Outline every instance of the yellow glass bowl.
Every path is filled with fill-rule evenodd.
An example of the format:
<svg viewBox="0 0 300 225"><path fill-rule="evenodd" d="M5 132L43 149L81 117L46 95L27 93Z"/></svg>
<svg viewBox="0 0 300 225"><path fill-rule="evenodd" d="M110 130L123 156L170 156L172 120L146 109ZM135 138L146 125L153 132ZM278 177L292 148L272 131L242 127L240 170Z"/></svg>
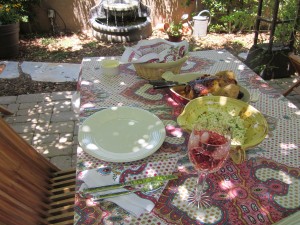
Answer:
<svg viewBox="0 0 300 225"><path fill-rule="evenodd" d="M268 133L268 125L266 120L262 114L257 109L243 101L238 100L231 98L220 96L205 96L196 98L188 102L183 111L177 118L177 124L185 130L190 132L192 129L195 122L200 114L205 111L209 112L210 109L217 110L221 110L229 113L229 109L231 114L240 116L244 120L244 124L246 128L245 140L243 145L232 145L231 148L233 149L245 151L247 149L255 146L261 143L264 139Z"/></svg>

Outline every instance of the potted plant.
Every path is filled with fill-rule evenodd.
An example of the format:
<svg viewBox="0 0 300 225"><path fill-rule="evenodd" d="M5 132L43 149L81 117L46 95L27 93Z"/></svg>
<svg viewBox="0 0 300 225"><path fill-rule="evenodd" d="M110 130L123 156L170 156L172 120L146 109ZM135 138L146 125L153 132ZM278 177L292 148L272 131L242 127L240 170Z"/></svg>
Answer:
<svg viewBox="0 0 300 225"><path fill-rule="evenodd" d="M31 8L32 4L36 4L41 0L0 0L0 59L16 57L19 51L19 34L20 26L19 21L28 21L28 17L32 15Z"/></svg>
<svg viewBox="0 0 300 225"><path fill-rule="evenodd" d="M175 42L179 42L181 41L183 36L186 35L192 31L192 29L191 25L187 19L188 19L189 15L187 14L183 14L179 21L179 22L172 21L172 22L164 24L164 32L168 35L169 39L169 41Z"/></svg>
<svg viewBox="0 0 300 225"><path fill-rule="evenodd" d="M176 42L180 42L182 40L183 34L183 26L182 21L180 21L177 23L173 21L170 23L165 23L164 26L164 30L167 35L168 35L169 41Z"/></svg>
<svg viewBox="0 0 300 225"><path fill-rule="evenodd" d="M19 51L19 21L21 17L19 13L18 13L21 6L21 4L18 4L6 3L4 4L0 4L0 58L9 58L17 56Z"/></svg>

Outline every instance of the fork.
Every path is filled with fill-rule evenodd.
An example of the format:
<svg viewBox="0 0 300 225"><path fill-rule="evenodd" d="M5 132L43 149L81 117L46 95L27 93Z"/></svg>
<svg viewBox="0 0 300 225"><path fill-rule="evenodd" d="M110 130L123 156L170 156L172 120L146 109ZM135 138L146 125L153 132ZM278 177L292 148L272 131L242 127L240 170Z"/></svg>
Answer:
<svg viewBox="0 0 300 225"><path fill-rule="evenodd" d="M154 182L147 184L145 187L141 188L131 188L131 190L129 190L118 192L106 194L98 194L93 197L94 201L101 201L107 198L112 198L124 195L127 195L132 193L141 192L147 195L153 193L154 193L162 189L164 183L162 182Z"/></svg>

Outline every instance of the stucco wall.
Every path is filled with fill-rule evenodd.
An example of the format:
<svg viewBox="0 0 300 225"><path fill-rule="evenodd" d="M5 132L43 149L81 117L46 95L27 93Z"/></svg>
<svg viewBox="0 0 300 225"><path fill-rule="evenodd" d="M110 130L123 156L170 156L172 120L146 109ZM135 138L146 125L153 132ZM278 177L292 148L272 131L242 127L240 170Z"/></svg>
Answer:
<svg viewBox="0 0 300 225"><path fill-rule="evenodd" d="M51 21L47 15L47 9L54 9L56 13L56 16L53 22L54 28L58 31L62 31L66 30L74 32L82 31L85 32L89 32L91 28L88 22L89 12L90 8L94 6L99 0L42 0L40 6L35 7L36 18L33 22L31 26L33 31L51 31L53 28L51 25ZM188 8L183 6L181 2L186 2L183 0L142 0L143 3L150 7L151 13L152 27L156 27L160 23L166 22L172 19L178 20L184 13L190 13L194 7L192 6Z"/></svg>
<svg viewBox="0 0 300 225"><path fill-rule="evenodd" d="M82 31L90 29L88 22L89 9L96 4L96 0L42 0L40 5L35 8L36 18L32 25L34 29L43 31L47 31L52 29L51 22L47 15L48 9L54 9L55 13L55 18L53 22L55 28L62 31L66 29L73 32Z"/></svg>
<svg viewBox="0 0 300 225"><path fill-rule="evenodd" d="M150 7L151 9L151 16L152 24L154 27L160 23L169 22L172 20L178 21L181 17L183 14L192 12L193 6L193 5L189 7L190 8L184 6L183 2L185 2L185 0L143 0L143 3Z"/></svg>

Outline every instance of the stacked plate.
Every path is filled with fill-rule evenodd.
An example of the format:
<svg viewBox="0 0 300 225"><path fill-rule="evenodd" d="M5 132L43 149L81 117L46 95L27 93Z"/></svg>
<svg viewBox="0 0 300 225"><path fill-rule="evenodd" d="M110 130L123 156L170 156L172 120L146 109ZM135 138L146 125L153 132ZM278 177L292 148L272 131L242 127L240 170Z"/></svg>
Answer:
<svg viewBox="0 0 300 225"><path fill-rule="evenodd" d="M128 162L138 160L149 156L158 150L164 141L166 135L164 123L155 115L145 110L139 108L122 106L124 107L113 107L96 112L85 120L79 128L78 139L80 144L84 151L93 156L102 160L112 162Z"/></svg>

